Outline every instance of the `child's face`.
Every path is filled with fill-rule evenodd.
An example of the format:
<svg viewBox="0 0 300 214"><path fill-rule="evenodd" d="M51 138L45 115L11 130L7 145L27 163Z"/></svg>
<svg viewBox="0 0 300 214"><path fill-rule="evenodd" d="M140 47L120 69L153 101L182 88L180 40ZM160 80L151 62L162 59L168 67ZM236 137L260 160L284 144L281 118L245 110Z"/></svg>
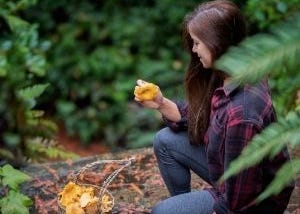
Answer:
<svg viewBox="0 0 300 214"><path fill-rule="evenodd" d="M197 54L199 58L202 63L204 68L211 68L212 66L212 55L211 53L205 44L195 35L191 32L189 32L190 35L193 41L193 46L192 51Z"/></svg>

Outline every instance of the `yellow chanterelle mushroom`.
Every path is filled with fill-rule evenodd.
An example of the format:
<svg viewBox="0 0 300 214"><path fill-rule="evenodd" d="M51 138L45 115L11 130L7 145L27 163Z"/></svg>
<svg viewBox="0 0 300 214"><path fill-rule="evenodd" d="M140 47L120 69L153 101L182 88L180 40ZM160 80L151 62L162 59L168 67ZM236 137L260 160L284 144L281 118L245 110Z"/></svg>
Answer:
<svg viewBox="0 0 300 214"><path fill-rule="evenodd" d="M158 86L152 83L147 83L141 86L136 86L134 91L134 95L140 100L142 101L151 100L155 99L157 95L159 90Z"/></svg>

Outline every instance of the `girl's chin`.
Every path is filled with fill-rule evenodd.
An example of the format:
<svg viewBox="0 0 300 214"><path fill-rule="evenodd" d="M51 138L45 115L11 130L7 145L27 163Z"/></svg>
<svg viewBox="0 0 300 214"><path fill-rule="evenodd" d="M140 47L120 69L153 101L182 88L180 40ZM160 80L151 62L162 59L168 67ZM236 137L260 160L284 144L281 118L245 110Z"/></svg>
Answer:
<svg viewBox="0 0 300 214"><path fill-rule="evenodd" d="M204 68L208 68L206 64L206 62L205 64L201 58L200 57L200 61L201 63Z"/></svg>
<svg viewBox="0 0 300 214"><path fill-rule="evenodd" d="M202 59L203 58L200 58L200 62L201 62L203 67L207 69L212 67L211 66L209 63L205 63Z"/></svg>

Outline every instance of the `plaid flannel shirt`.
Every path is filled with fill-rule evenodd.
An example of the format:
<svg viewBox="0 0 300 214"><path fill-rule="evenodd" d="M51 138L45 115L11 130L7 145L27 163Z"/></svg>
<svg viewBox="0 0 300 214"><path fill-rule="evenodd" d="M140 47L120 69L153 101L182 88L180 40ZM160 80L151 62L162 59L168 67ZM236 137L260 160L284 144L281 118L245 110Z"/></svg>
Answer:
<svg viewBox="0 0 300 214"><path fill-rule="evenodd" d="M283 213L288 203L292 191L294 187L293 182L280 193L267 199L259 204L255 204L255 198L263 191L273 178L278 169L290 158L285 147L273 160L265 159L259 164L254 167L249 168L230 178L221 184L217 183L220 177L228 167L231 161L238 157L242 150L250 141L255 134L260 133L263 129L276 120L275 112L272 103L267 82L268 81L264 81L255 86L246 86L241 88L236 85L232 84L222 87L216 89L211 100L211 106L210 123L204 139L206 146L206 150L210 181L213 187L208 189L215 199L214 209L218 214L233 213ZM187 128L187 104L182 102L176 102L181 115L181 121L175 123L164 118L167 124L172 130L177 131L183 130Z"/></svg>

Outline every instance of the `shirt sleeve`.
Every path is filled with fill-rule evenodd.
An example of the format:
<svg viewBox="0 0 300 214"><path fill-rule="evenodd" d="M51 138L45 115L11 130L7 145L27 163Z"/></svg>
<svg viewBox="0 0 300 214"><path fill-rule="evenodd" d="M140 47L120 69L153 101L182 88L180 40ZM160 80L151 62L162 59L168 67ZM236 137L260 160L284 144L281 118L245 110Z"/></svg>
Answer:
<svg viewBox="0 0 300 214"><path fill-rule="evenodd" d="M186 102L180 101L174 101L177 106L178 109L181 116L181 120L177 122L172 121L167 119L166 117L162 116L162 118L165 124L174 131L177 132L185 130L187 130L187 112L188 106Z"/></svg>
<svg viewBox="0 0 300 214"><path fill-rule="evenodd" d="M260 167L256 166L247 169L232 177L228 179L221 185L224 189L224 193L220 195L214 206L214 210L219 214L238 213L247 213L247 209L253 205L254 200L260 192L262 183L262 172ZM225 141L224 156L224 172L227 170L232 160L233 160L239 156L244 148L249 142L255 134L259 133L259 128L254 122L246 121L240 121L236 123L230 123L229 121L226 131Z"/></svg>

